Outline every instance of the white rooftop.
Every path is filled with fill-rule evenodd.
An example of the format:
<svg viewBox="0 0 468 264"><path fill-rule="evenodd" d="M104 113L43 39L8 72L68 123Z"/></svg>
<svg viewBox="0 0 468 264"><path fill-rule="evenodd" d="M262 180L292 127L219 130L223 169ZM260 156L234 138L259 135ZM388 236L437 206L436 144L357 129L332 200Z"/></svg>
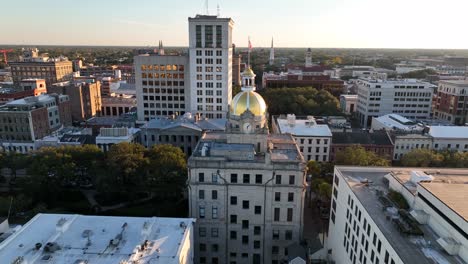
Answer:
<svg viewBox="0 0 468 264"><path fill-rule="evenodd" d="M295 136L306 136L327 137L331 137L332 135L331 131L327 125L311 123L311 121L306 119L295 119L293 124L288 123L288 120L284 118L284 119L277 118L277 122L279 129L282 134L289 133Z"/></svg>
<svg viewBox="0 0 468 264"><path fill-rule="evenodd" d="M468 126L430 126L429 135L435 138L468 138Z"/></svg>
<svg viewBox="0 0 468 264"><path fill-rule="evenodd" d="M395 114L389 114L375 118L378 121L390 129L397 129L406 131L421 130L423 129L423 127L412 121L402 116Z"/></svg>
<svg viewBox="0 0 468 264"><path fill-rule="evenodd" d="M193 241L189 241L192 235L194 219L182 218L160 218L91 216L59 214L38 214L26 224L22 228L0 244L0 257L1 263L22 263L33 264L37 263L102 264L121 264L138 263L142 264L159 263L179 263L179 255L187 245L191 249ZM48 252L45 248L48 242L49 246ZM23 262L13 262L22 258Z"/></svg>

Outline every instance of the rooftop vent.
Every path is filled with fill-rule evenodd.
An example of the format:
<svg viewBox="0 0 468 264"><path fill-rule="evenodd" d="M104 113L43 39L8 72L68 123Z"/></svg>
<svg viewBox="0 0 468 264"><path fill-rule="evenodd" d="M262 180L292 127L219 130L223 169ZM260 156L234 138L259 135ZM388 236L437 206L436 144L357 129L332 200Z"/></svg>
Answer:
<svg viewBox="0 0 468 264"><path fill-rule="evenodd" d="M296 117L295 114L288 114L287 117L287 124L292 127L294 126L296 121Z"/></svg>
<svg viewBox="0 0 468 264"><path fill-rule="evenodd" d="M437 238L437 242L448 254L453 255L458 255L460 247L460 243L451 237L446 237L442 238L442 237L438 239Z"/></svg>
<svg viewBox="0 0 468 264"><path fill-rule="evenodd" d="M416 183L423 182L432 182L434 178L432 175L429 175L421 171L411 171L411 176L410 181L416 184Z"/></svg>

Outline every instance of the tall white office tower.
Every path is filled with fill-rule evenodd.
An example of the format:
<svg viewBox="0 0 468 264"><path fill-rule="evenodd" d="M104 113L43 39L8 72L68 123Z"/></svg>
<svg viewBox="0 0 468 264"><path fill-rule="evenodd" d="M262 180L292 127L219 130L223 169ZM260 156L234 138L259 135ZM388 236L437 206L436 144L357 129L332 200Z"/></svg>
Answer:
<svg viewBox="0 0 468 264"><path fill-rule="evenodd" d="M274 50L273 37L271 41L271 46L269 60L269 65L273 65L274 63Z"/></svg>
<svg viewBox="0 0 468 264"><path fill-rule="evenodd" d="M197 113L206 118L225 118L232 98L232 30L234 23L231 18L219 18L218 16L202 15L198 15L193 18L189 18L189 56L190 78L190 109L193 114Z"/></svg>

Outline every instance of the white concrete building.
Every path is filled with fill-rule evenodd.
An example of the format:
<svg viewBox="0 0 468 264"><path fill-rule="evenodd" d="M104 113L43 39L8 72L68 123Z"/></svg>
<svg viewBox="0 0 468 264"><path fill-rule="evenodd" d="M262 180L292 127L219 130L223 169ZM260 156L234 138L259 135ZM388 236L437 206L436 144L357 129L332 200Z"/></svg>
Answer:
<svg viewBox="0 0 468 264"><path fill-rule="evenodd" d="M372 120L371 129L376 130L381 130L383 129L388 131L407 132L414 132L412 133L422 132L424 128L422 125L408 119L400 115L396 114L389 114L377 117L373 117Z"/></svg>
<svg viewBox="0 0 468 264"><path fill-rule="evenodd" d="M418 133L409 133L407 134L397 134L392 137L394 144L394 154L393 160L399 160L406 154L411 151L415 149L432 149L432 137L426 134Z"/></svg>
<svg viewBox="0 0 468 264"><path fill-rule="evenodd" d="M176 113L183 114L190 109L189 103L190 99L190 93L188 83L189 74L188 73L188 56L171 55L147 54L134 57L136 95L138 118L140 122L149 120L161 116L171 115Z"/></svg>
<svg viewBox="0 0 468 264"><path fill-rule="evenodd" d="M189 18L189 57L190 77L189 81L190 93L190 112L194 113L200 113L203 117L212 118L225 118L231 103L232 93L232 30L234 23L231 18L221 18L216 16L202 15L198 15L193 18Z"/></svg>
<svg viewBox="0 0 468 264"><path fill-rule="evenodd" d="M132 263L151 264L161 263L168 264L193 264L193 231L194 219L182 218L170 218L116 217L80 215L52 214L38 214L21 228L0 244L0 259L2 263L28 264L57 263L83 264L88 263L110 264L123 263L128 264Z"/></svg>
<svg viewBox="0 0 468 264"><path fill-rule="evenodd" d="M443 150L460 151L464 152L468 151L468 127L464 126L465 127L455 126L430 126L429 129L428 135L432 137L432 148L435 150Z"/></svg>
<svg viewBox="0 0 468 264"><path fill-rule="evenodd" d="M96 144L102 151L107 152L112 145L121 143L125 142L130 143L140 143L140 129L136 128L118 127L106 128L102 127L104 128L100 128L100 132L96 139Z"/></svg>
<svg viewBox="0 0 468 264"><path fill-rule="evenodd" d="M400 115L414 120L421 119L426 119L430 117L431 113L433 91L435 86L429 83L420 81L413 79L389 80L362 78L357 81L358 89L358 101L357 110L360 123L363 127L367 127L371 125L372 117L377 117L388 114L396 113Z"/></svg>
<svg viewBox="0 0 468 264"><path fill-rule="evenodd" d="M305 119L299 119L293 114L288 114L286 117L280 116L273 119L272 127L274 133L283 134L291 134L294 138L303 156L306 161L312 160L316 161L325 162L329 160L329 154L332 137L332 133L328 125L321 124L317 124L314 117L310 116Z"/></svg>
<svg viewBox="0 0 468 264"><path fill-rule="evenodd" d="M363 263L379 263L392 264L415 263L421 264L444 263L466 263L468 259L468 228L467 221L468 215L464 202L468 188L464 183L468 178L468 170L417 168L418 172L411 168L382 168L342 167L335 167L328 242L325 249L329 253L328 258L340 264ZM392 202L388 195L391 190L401 194L409 205L409 210L398 209L396 203Z"/></svg>
<svg viewBox="0 0 468 264"><path fill-rule="evenodd" d="M353 114L356 110L358 98L358 95L356 94L341 94L339 100L340 98L340 107L342 112L348 114Z"/></svg>
<svg viewBox="0 0 468 264"><path fill-rule="evenodd" d="M195 231L195 244L196 259L198 263L269 263L278 264L288 260L288 246L300 242L302 236L305 187L305 162L294 140L291 135L279 135L269 134L267 119L266 105L262 97L255 92L254 81L255 75L249 67L242 75L243 90L233 98L228 118L227 132L205 133L188 161L189 179L189 215L197 220Z"/></svg>

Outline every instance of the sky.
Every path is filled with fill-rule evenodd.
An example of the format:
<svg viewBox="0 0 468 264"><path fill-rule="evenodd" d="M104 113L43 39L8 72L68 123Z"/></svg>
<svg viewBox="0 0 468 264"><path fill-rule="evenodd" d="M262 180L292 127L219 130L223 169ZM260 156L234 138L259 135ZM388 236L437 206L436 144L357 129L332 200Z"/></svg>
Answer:
<svg viewBox="0 0 468 264"><path fill-rule="evenodd" d="M350 48L403 48L468 49L468 39L466 15L468 8L468 0L387 0L208 0L208 10L211 15L217 14L217 5L219 5L221 17L230 17L234 20L233 41L240 47L245 47L250 36L253 47L269 47L273 36L275 47ZM161 39L165 46L188 46L188 17L206 13L205 4L206 0L29 0L5 0L1 5L1 16L0 44L33 45L110 45L133 46L155 46Z"/></svg>

